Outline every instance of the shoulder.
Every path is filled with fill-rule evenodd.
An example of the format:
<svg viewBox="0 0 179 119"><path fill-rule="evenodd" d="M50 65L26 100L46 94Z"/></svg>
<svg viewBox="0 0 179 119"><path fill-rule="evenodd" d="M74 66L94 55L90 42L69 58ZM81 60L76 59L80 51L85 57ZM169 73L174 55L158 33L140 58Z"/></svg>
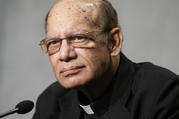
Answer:
<svg viewBox="0 0 179 119"><path fill-rule="evenodd" d="M37 103L41 103L43 106L43 102L45 106L47 103L52 103L50 102L54 101L58 99L68 92L68 89L66 89L59 84L58 82L55 82L52 84L43 91L39 96L37 100Z"/></svg>
<svg viewBox="0 0 179 119"><path fill-rule="evenodd" d="M56 82L52 84L41 93L37 100L36 105L36 114L38 111L39 115L41 112L41 114L46 113L44 114L50 113L54 111L60 110L59 109L59 99L63 97L68 91L69 90L64 88L57 82Z"/></svg>
<svg viewBox="0 0 179 119"><path fill-rule="evenodd" d="M167 84L166 83L178 81L179 80L179 76L174 73L171 71L165 68L163 68L161 67L148 62L144 62L146 63L140 63L136 64L136 71L134 75L134 88L136 91L141 89L145 89L156 90L156 91L163 87L163 86Z"/></svg>
<svg viewBox="0 0 179 119"><path fill-rule="evenodd" d="M160 117L165 118L167 116L174 116L176 113L179 117L179 113L176 111L179 111L177 107L179 106L179 76L167 69L154 65L151 63L140 63L135 65L136 68L133 79L131 95L130 102L130 107L133 114L135 115L139 114L142 118L148 117L152 118L156 118L158 116L162 116Z"/></svg>
<svg viewBox="0 0 179 119"><path fill-rule="evenodd" d="M66 89L59 84L58 82L55 82L48 87L40 94L39 98L44 98L49 97L53 98L54 97L62 97L60 96L64 95L64 93L65 93L69 90L67 89Z"/></svg>

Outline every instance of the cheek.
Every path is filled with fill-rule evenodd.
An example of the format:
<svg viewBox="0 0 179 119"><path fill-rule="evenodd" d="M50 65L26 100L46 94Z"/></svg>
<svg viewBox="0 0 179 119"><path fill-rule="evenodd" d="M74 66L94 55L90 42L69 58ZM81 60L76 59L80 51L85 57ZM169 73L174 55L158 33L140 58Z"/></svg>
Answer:
<svg viewBox="0 0 179 119"><path fill-rule="evenodd" d="M87 67L88 71L92 73L94 74L92 75L97 75L99 72L106 69L110 63L110 58L107 50L105 49L98 50L94 49L90 49L92 50L86 50L79 52L79 55Z"/></svg>
<svg viewBox="0 0 179 119"><path fill-rule="evenodd" d="M49 58L52 68L53 72L54 72L56 77L58 76L56 75L58 70L58 59L57 55L54 54L54 55L49 56Z"/></svg>

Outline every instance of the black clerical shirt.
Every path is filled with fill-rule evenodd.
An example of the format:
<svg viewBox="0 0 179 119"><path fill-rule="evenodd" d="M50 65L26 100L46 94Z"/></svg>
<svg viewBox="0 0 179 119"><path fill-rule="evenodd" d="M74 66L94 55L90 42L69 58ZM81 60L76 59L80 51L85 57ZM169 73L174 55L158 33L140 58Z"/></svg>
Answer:
<svg viewBox="0 0 179 119"><path fill-rule="evenodd" d="M56 82L46 89L39 97L37 102L36 109L33 119L179 119L179 76L166 69L156 66L150 63L134 63L128 59L121 53L121 58L118 70L109 87L103 95L95 101L89 104L83 104L84 100L79 94L78 90L72 89L65 89ZM87 106L87 111L86 109L82 106Z"/></svg>

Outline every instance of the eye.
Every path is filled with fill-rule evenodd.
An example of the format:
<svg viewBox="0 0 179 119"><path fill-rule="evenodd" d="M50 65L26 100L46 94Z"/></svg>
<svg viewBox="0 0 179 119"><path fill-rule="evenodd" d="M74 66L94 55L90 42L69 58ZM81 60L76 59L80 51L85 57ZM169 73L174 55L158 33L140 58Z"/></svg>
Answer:
<svg viewBox="0 0 179 119"><path fill-rule="evenodd" d="M56 39L57 40L51 40L47 41L47 48L52 47L58 45L60 41Z"/></svg>
<svg viewBox="0 0 179 119"><path fill-rule="evenodd" d="M82 36L78 35L80 36L74 36L70 37L70 41L75 42L79 42L88 40L90 39L86 36Z"/></svg>

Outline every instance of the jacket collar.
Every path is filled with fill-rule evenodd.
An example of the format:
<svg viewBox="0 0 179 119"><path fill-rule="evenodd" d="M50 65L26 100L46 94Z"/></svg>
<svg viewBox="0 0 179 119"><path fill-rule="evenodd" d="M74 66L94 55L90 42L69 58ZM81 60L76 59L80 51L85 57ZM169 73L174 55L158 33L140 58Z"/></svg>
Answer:
<svg viewBox="0 0 179 119"><path fill-rule="evenodd" d="M132 80L133 74L135 70L134 67L134 63L132 62L124 56L125 55L121 53L120 56L120 63L117 71L115 77L114 77L112 82L108 89L107 89L106 93L94 102L90 104L90 106L93 112L98 115L99 114L103 113L109 110L115 103L120 101L121 105L125 105L130 94L131 84L132 86Z"/></svg>

